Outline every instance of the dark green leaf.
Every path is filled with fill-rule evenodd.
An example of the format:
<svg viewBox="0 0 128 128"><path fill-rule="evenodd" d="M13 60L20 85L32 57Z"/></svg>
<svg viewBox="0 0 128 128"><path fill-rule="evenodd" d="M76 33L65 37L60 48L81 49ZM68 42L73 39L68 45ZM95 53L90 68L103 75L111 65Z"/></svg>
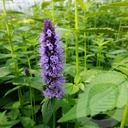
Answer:
<svg viewBox="0 0 128 128"><path fill-rule="evenodd" d="M28 117L20 117L20 120L21 122L24 127L25 128L30 128L34 127L35 122L30 118Z"/></svg>
<svg viewBox="0 0 128 128"><path fill-rule="evenodd" d="M42 115L44 124L47 124L52 116L54 110L55 104L56 103L52 100L47 100L47 102L46 100L42 106L42 110L40 111L42 111Z"/></svg>

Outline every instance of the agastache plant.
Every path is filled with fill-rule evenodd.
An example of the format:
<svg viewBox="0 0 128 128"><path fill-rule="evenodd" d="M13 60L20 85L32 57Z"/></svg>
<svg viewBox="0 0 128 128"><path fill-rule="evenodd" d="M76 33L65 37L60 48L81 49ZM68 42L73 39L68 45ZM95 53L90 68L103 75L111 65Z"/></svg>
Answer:
<svg viewBox="0 0 128 128"><path fill-rule="evenodd" d="M55 33L55 28L50 21L51 20L45 20L44 22L43 33L40 38L40 46L41 44L40 52L40 67L42 68L41 72L42 76L42 81L45 86L45 88L42 94L46 97L52 99L50 98L55 98L59 99L62 98L64 91L62 86L64 82L64 79L62 75L63 69L63 50L60 44L60 40L59 36Z"/></svg>

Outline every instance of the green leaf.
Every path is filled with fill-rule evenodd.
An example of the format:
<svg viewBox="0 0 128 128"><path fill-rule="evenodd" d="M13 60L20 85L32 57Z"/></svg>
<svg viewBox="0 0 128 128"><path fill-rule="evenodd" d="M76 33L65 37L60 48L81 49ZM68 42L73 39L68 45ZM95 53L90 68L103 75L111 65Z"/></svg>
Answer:
<svg viewBox="0 0 128 128"><path fill-rule="evenodd" d="M35 128L51 128L49 126L45 126L44 124L40 124L34 127Z"/></svg>
<svg viewBox="0 0 128 128"><path fill-rule="evenodd" d="M61 36L67 35L65 36L72 35L70 36L74 37L72 33L70 32L73 32L69 29L63 28L56 28L56 33L57 33Z"/></svg>
<svg viewBox="0 0 128 128"><path fill-rule="evenodd" d="M20 86L17 86L13 88L8 90L5 94L4 97L16 90L20 88Z"/></svg>
<svg viewBox="0 0 128 128"><path fill-rule="evenodd" d="M119 55L115 58L112 65L113 69L115 69L119 71L120 71L128 76L128 55L126 52L125 54Z"/></svg>
<svg viewBox="0 0 128 128"><path fill-rule="evenodd" d="M119 108L125 106L128 102L128 92L127 94L128 88L128 81L126 76L120 73L110 71L108 72L103 72L96 75L92 80L89 85L86 89L84 93L80 94L76 105L63 116L59 121L60 122L65 122L70 120L77 119L91 115L93 116L100 113L100 112L104 112L108 110L110 110L116 107Z"/></svg>
<svg viewBox="0 0 128 128"><path fill-rule="evenodd" d="M64 86L65 94L70 94L70 95L75 93L79 91L79 86L78 86L75 84L70 83L66 83L62 86Z"/></svg>
<svg viewBox="0 0 128 128"><path fill-rule="evenodd" d="M117 120L119 123L122 119L124 111L124 107L122 108L116 108L113 110L108 111L103 114L105 114L112 118L113 119Z"/></svg>
<svg viewBox="0 0 128 128"><path fill-rule="evenodd" d="M59 124L61 122L65 122L70 120L77 119L76 115L76 111L77 107L76 105L71 109L67 112L67 113L62 116L64 117L62 117L58 120Z"/></svg>
<svg viewBox="0 0 128 128"><path fill-rule="evenodd" d="M126 1L122 2L117 2L105 5L101 6L100 10L103 10L113 8L124 6L128 6L128 2L124 2Z"/></svg>
<svg viewBox="0 0 128 128"><path fill-rule="evenodd" d="M7 43L8 40L4 38L0 38L1 43L2 42L6 41ZM0 32L1 32L1 31L0 30Z"/></svg>
<svg viewBox="0 0 128 128"><path fill-rule="evenodd" d="M43 87L41 81L41 77L32 77L30 83L32 88L34 88L40 91L44 90L43 89ZM27 77L20 77L16 79L13 81L14 86L15 85L24 85L29 87L29 85L30 87L29 82Z"/></svg>
<svg viewBox="0 0 128 128"><path fill-rule="evenodd" d="M9 121L3 124L0 124L0 128L11 128L15 125L21 121L19 120L12 120L14 121Z"/></svg>
<svg viewBox="0 0 128 128"><path fill-rule="evenodd" d="M34 77L32 78L31 79L31 86L36 89L40 91L44 90L43 89L43 87L41 77Z"/></svg>
<svg viewBox="0 0 128 128"><path fill-rule="evenodd" d="M20 102L18 101L13 102L9 103L4 106L5 109L16 109L20 108Z"/></svg>
<svg viewBox="0 0 128 128"><path fill-rule="evenodd" d="M76 74L74 79L74 83L77 84L79 83L81 79L79 74Z"/></svg>
<svg viewBox="0 0 128 128"><path fill-rule="evenodd" d="M47 100L47 102L46 100L42 106L42 110L41 108L42 113L43 121L45 125L47 124L52 116L54 109L55 105L54 107L55 103L53 100Z"/></svg>
<svg viewBox="0 0 128 128"><path fill-rule="evenodd" d="M11 120L16 120L20 114L20 111L17 109L13 110L12 109L9 113L9 118L10 116Z"/></svg>
<svg viewBox="0 0 128 128"><path fill-rule="evenodd" d="M84 127L78 127L81 128L99 128L99 126L95 123L92 121L91 122L91 118L86 117L80 118L79 117L78 121L81 125L82 126Z"/></svg>
<svg viewBox="0 0 128 128"><path fill-rule="evenodd" d="M55 2L63 2L65 0L52 0Z"/></svg>
<svg viewBox="0 0 128 128"><path fill-rule="evenodd" d="M9 10L8 9L7 14L23 14L25 13L13 10Z"/></svg>
<svg viewBox="0 0 128 128"><path fill-rule="evenodd" d="M42 5L42 9L44 9L49 5L51 4L51 0L50 2L43 2Z"/></svg>
<svg viewBox="0 0 128 128"><path fill-rule="evenodd" d="M10 75L10 70L8 68L4 67L3 67L1 68L0 69L0 78L8 75L9 73Z"/></svg>
<svg viewBox="0 0 128 128"><path fill-rule="evenodd" d="M82 82L87 83L91 83L89 82L93 80L92 79L96 76L95 75L102 72L103 71L99 70L91 69L93 70L89 70L85 72L86 71L81 72L80 74L82 81Z"/></svg>
<svg viewBox="0 0 128 128"><path fill-rule="evenodd" d="M21 122L24 127L25 128L30 128L34 127L35 122L30 118L28 117L20 117L20 120Z"/></svg>
<svg viewBox="0 0 128 128"><path fill-rule="evenodd" d="M23 26L21 27L15 31L19 32L25 32L30 30L32 28L28 26Z"/></svg>
<svg viewBox="0 0 128 128"><path fill-rule="evenodd" d="M86 29L79 29L80 32L90 32L93 33L91 32L98 33L115 33L116 31L114 29L110 28L92 28L88 29L84 30Z"/></svg>
<svg viewBox="0 0 128 128"><path fill-rule="evenodd" d="M85 11L87 7L86 8L86 4L82 1L84 0L77 0L78 3L82 9L83 10Z"/></svg>
<svg viewBox="0 0 128 128"><path fill-rule="evenodd" d="M0 125L6 123L7 122L7 118L5 114L6 112L5 110L4 112L0 112Z"/></svg>
<svg viewBox="0 0 128 128"><path fill-rule="evenodd" d="M2 52L0 55L0 59L8 58L11 57L11 54L2 54Z"/></svg>
<svg viewBox="0 0 128 128"><path fill-rule="evenodd" d="M115 101L117 94L118 96L118 90L114 90L115 86L114 84L110 83L100 83L102 84L98 84L94 86L90 89L88 99L89 99L91 100L87 102L91 102L87 105L90 105L90 107L87 111L88 114L95 115L101 112L103 112L109 110L110 110L115 107L116 101L116 99ZM84 96L84 94L82 97L82 101ZM88 112L89 110L89 114Z"/></svg>

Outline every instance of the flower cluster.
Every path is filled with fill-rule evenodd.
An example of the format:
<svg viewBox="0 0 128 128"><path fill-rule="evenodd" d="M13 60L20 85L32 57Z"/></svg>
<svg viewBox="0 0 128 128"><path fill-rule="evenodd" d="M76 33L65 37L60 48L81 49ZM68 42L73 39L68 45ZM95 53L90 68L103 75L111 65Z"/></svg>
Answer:
<svg viewBox="0 0 128 128"><path fill-rule="evenodd" d="M40 57L41 55L40 62L40 66L42 69L41 73L42 75L42 81L44 85L45 83L45 90L43 91L43 95L51 99L52 98L58 98L58 99L62 98L63 94L63 88L62 86L64 82L64 79L62 75L63 67L63 51L59 41L60 40L58 35L55 33L55 29L49 19L44 21L43 33L40 38L40 46L41 44L40 53Z"/></svg>

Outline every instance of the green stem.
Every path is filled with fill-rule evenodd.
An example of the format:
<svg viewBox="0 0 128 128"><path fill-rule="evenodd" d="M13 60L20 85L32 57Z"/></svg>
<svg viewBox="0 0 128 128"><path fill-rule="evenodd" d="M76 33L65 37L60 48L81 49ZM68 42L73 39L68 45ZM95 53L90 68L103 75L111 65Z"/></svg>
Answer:
<svg viewBox="0 0 128 128"><path fill-rule="evenodd" d="M87 71L87 64L86 59L87 61L86 50L86 33L84 31L84 71ZM85 17L86 19L86 11L84 11L84 20L85 30L86 28L86 22Z"/></svg>
<svg viewBox="0 0 128 128"><path fill-rule="evenodd" d="M31 80L32 76L31 69L32 71L31 64L27 51L28 53L26 44L25 39L24 37L23 40L23 41L25 45L25 51L27 54L26 55L26 59L27 59L30 72L29 85L30 93L30 97L31 111L33 121L34 119L35 105L35 100L34 91L31 86ZM35 121L36 119L36 114L35 116Z"/></svg>
<svg viewBox="0 0 128 128"><path fill-rule="evenodd" d="M14 53L12 41L11 34L8 21L6 8L5 4L5 0L2 0L3 12L4 12L5 22L7 31L8 39L10 47L12 59L16 59L14 57ZM22 108L23 101L21 88L18 89L18 94L19 100L21 104L21 110ZM17 79L18 75L18 65L19 64L15 63L15 71L16 71L15 76Z"/></svg>
<svg viewBox="0 0 128 128"><path fill-rule="evenodd" d="M5 22L8 36L10 47L12 58L13 58L14 51L13 48L11 37L11 33L9 27L9 23L8 22L6 9L5 4L5 0L2 0L3 10L5 18Z"/></svg>
<svg viewBox="0 0 128 128"><path fill-rule="evenodd" d="M125 107L124 113L121 123L120 128L124 128L127 116L128 116L128 103Z"/></svg>
<svg viewBox="0 0 128 128"><path fill-rule="evenodd" d="M66 38L66 42L65 51L65 63L66 65L68 54L68 38Z"/></svg>
<svg viewBox="0 0 128 128"><path fill-rule="evenodd" d="M76 33L75 37L76 39L75 43L76 49L76 72L79 73L79 57L78 44L78 33ZM77 4L77 0L75 0L75 27L76 31L78 31L78 13Z"/></svg>
<svg viewBox="0 0 128 128"><path fill-rule="evenodd" d="M30 76L29 81L30 93L30 98L31 110L32 119L34 120L33 105L33 95L31 85L31 78Z"/></svg>
<svg viewBox="0 0 128 128"><path fill-rule="evenodd" d="M122 21L120 21L118 31L116 38L116 40L118 40L120 33ZM116 47L116 43L114 43L113 48L114 50Z"/></svg>
<svg viewBox="0 0 128 128"><path fill-rule="evenodd" d="M54 1L55 0L52 0L52 21L54 24L54 3L55 5Z"/></svg>
<svg viewBox="0 0 128 128"><path fill-rule="evenodd" d="M100 62L101 54L101 50L100 45L98 50L97 57L97 61L96 65L99 69L100 67Z"/></svg>

